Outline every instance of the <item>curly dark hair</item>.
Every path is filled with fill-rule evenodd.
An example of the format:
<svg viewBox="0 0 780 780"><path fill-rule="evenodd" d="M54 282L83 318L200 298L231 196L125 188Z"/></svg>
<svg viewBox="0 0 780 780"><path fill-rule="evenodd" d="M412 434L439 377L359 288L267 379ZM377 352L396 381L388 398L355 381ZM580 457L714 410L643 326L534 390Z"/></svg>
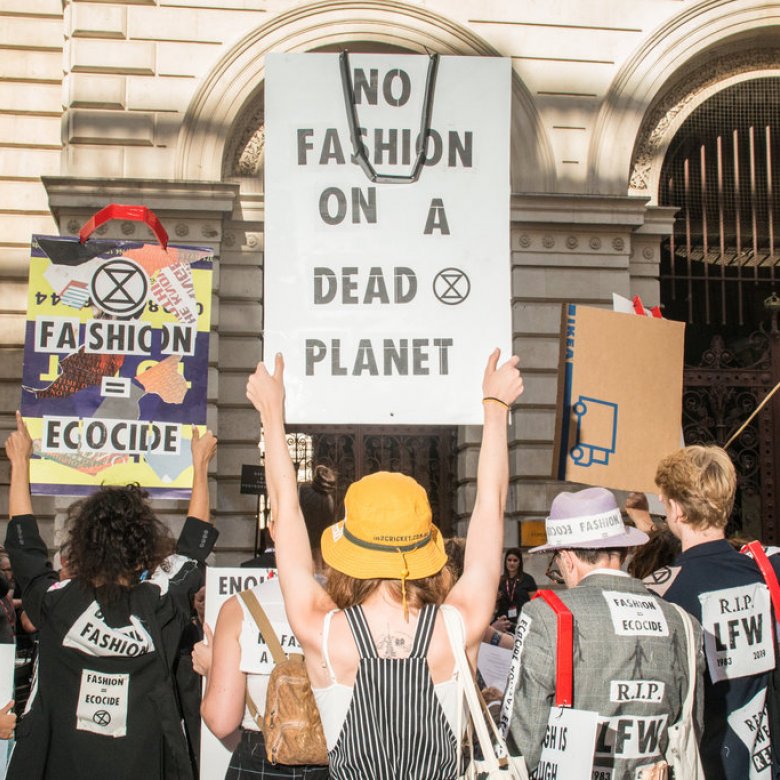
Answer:
<svg viewBox="0 0 780 780"><path fill-rule="evenodd" d="M143 571L154 572L175 549L175 542L169 531L156 516L148 502L148 494L136 484L123 487L103 487L87 498L77 501L69 507L67 523L69 531L68 566L72 576L94 587L101 587L105 600L112 601L119 597L122 590L135 584Z"/></svg>

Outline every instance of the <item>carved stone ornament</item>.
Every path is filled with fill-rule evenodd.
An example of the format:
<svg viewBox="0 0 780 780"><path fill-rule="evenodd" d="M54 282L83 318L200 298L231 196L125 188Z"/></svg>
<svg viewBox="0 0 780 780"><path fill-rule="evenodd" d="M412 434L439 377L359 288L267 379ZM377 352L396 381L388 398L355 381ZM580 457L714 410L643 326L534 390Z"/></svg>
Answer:
<svg viewBox="0 0 780 780"><path fill-rule="evenodd" d="M595 251L600 249L602 245L601 237L596 236L590 237L589 244L590 248Z"/></svg>
<svg viewBox="0 0 780 780"><path fill-rule="evenodd" d="M625 240L621 237L615 237L612 241L612 246L615 251L619 252L623 251L625 246Z"/></svg>
<svg viewBox="0 0 780 780"><path fill-rule="evenodd" d="M527 234L522 234L519 239L519 245L523 248L529 248L531 245L531 237Z"/></svg>
<svg viewBox="0 0 780 780"><path fill-rule="evenodd" d="M543 246L547 249L552 249L555 245L555 236L547 234L543 237L542 242Z"/></svg>
<svg viewBox="0 0 780 780"><path fill-rule="evenodd" d="M780 69L780 50L753 50L726 55L705 64L690 72L686 72L667 92L663 99L646 115L637 137L629 185L632 190L643 191L649 187L653 166L660 150L665 146L670 128L680 114L689 114L689 107L703 91L727 79L745 73Z"/></svg>
<svg viewBox="0 0 780 780"><path fill-rule="evenodd" d="M79 233L81 225L79 221L75 219L70 219L67 223L67 229L68 233L74 234L74 235Z"/></svg>
<svg viewBox="0 0 780 780"><path fill-rule="evenodd" d="M234 125L236 129L226 147L223 169L226 177L262 177L264 158L265 131L264 124L264 102L260 98L259 104L254 101L250 107L238 120Z"/></svg>
<svg viewBox="0 0 780 780"><path fill-rule="evenodd" d="M190 231L189 226L185 223L177 223L174 230L177 237L183 238L187 236Z"/></svg>
<svg viewBox="0 0 780 780"><path fill-rule="evenodd" d="M577 236L573 235L569 235L566 240L566 245L568 249L573 250L577 248L579 242Z"/></svg>

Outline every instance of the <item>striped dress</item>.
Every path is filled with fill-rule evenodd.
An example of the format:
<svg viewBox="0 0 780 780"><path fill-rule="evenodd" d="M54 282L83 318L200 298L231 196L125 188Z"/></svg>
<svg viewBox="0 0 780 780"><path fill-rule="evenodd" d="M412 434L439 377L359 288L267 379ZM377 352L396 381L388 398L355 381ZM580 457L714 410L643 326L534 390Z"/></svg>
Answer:
<svg viewBox="0 0 780 780"><path fill-rule="evenodd" d="M329 753L331 777L337 780L397 780L449 780L457 775L457 754L455 737L435 693L426 657L438 609L436 605L427 605L421 610L410 656L403 659L378 657L362 608L358 604L344 611L355 640L360 658L351 703L337 743Z"/></svg>

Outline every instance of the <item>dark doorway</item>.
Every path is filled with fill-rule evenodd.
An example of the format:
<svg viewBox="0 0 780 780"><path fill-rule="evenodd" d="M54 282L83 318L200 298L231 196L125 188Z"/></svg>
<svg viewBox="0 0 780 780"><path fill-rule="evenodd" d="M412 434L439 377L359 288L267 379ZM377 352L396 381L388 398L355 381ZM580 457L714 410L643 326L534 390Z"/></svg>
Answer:
<svg viewBox="0 0 780 780"><path fill-rule="evenodd" d="M446 536L451 533L455 521L456 461L457 428L445 426L322 426L288 434L288 446L298 469L310 470L313 465L326 465L338 473L337 501L341 512L345 492L350 483L368 474L383 470L403 472L415 478L427 491L431 502L434 521Z"/></svg>

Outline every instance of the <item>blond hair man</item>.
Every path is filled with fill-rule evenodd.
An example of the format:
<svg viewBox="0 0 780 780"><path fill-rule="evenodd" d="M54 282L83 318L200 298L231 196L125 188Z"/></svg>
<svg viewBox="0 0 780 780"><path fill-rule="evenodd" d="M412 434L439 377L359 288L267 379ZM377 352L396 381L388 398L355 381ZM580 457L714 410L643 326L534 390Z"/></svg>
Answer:
<svg viewBox="0 0 780 780"><path fill-rule="evenodd" d="M704 729L699 749L708 780L731 779L776 778L779 767L771 739L771 720L766 697L770 673L774 670L776 647L770 597L762 576L753 559L739 553L725 538L725 527L733 508L737 475L728 454L718 446L688 446L663 459L657 468L656 479L669 528L680 541L683 549L674 564L656 571L644 581L651 590L683 607L703 624L706 660ZM780 564L774 555L774 569L780 575Z"/></svg>

